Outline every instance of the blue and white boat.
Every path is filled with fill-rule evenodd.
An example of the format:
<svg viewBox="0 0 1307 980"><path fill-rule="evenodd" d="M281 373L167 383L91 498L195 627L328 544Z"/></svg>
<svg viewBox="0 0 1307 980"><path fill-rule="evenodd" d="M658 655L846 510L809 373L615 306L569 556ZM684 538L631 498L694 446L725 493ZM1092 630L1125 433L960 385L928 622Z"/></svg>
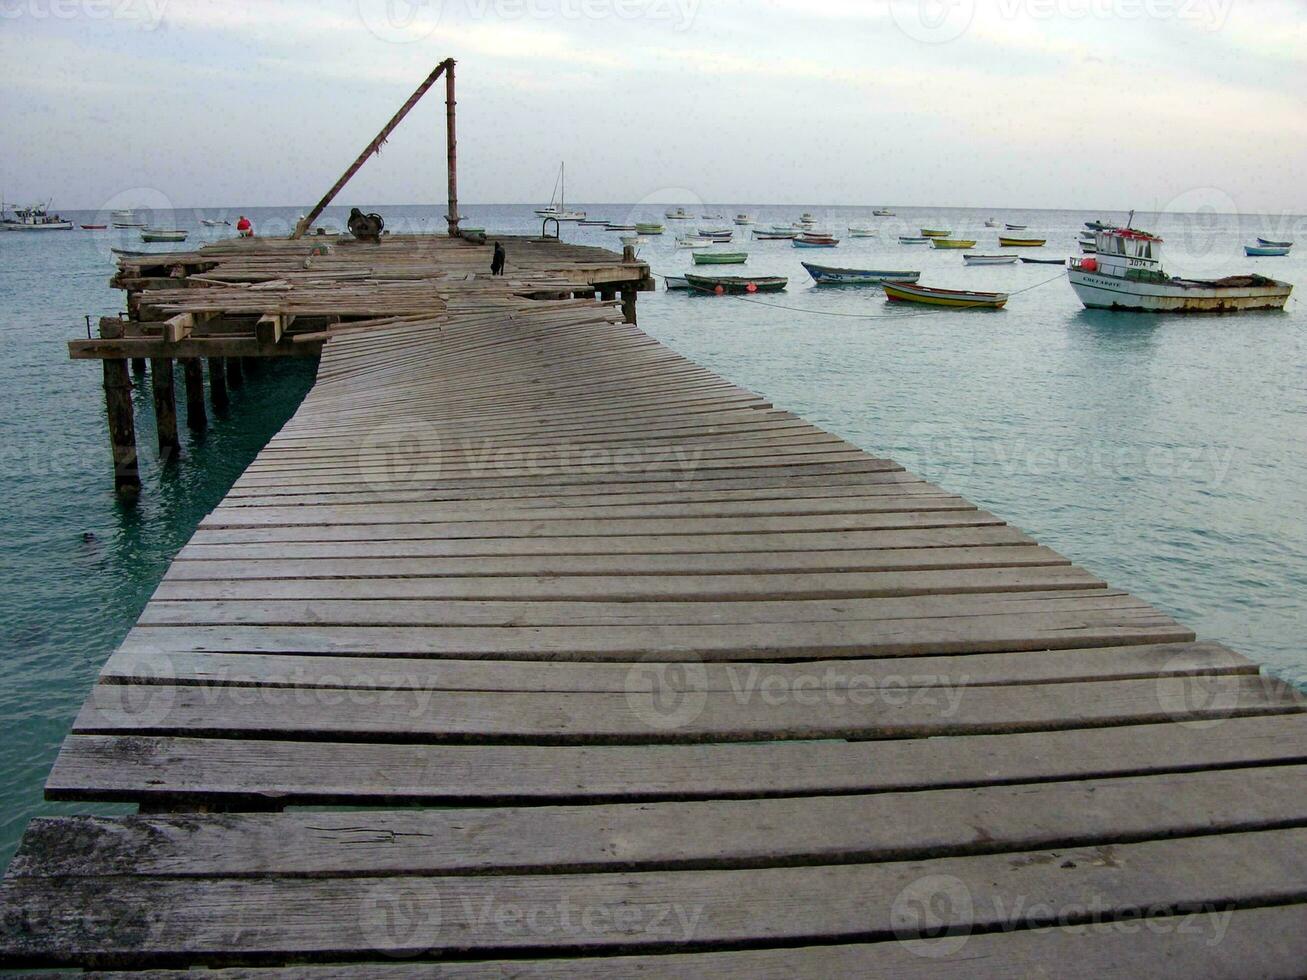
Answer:
<svg viewBox="0 0 1307 980"><path fill-rule="evenodd" d="M1269 246L1262 245L1256 246L1245 245L1245 255L1251 257L1266 257L1287 256L1290 252L1290 246L1283 245Z"/></svg>
<svg viewBox="0 0 1307 980"><path fill-rule="evenodd" d="M920 271L863 270L822 266L802 261L803 267L807 270L815 282L820 285L876 285L886 281L917 282L921 275Z"/></svg>

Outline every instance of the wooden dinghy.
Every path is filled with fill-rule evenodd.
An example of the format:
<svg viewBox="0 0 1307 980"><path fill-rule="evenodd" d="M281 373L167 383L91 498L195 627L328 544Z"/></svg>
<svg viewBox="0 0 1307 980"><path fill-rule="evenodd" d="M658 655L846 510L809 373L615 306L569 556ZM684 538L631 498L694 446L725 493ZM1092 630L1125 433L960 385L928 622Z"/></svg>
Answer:
<svg viewBox="0 0 1307 980"><path fill-rule="evenodd" d="M939 249L966 249L975 247L978 241L972 240L953 239L945 238L934 238L931 240L934 248Z"/></svg>
<svg viewBox="0 0 1307 980"><path fill-rule="evenodd" d="M865 270L829 267L803 262L802 264L818 285L878 285L887 281L916 282L920 277L920 271L903 271Z"/></svg>
<svg viewBox="0 0 1307 980"><path fill-rule="evenodd" d="M1046 243L1047 239L1033 238L1019 238L1007 236L999 236L1000 247L1043 247Z"/></svg>
<svg viewBox="0 0 1307 980"><path fill-rule="evenodd" d="M744 264L748 259L748 252L705 252L692 252L693 263L697 265L716 264Z"/></svg>
<svg viewBox="0 0 1307 980"><path fill-rule="evenodd" d="M711 276L688 274L685 277L690 288L700 292L738 294L749 294L761 292L779 292L786 288L788 281L786 277L772 276L753 277L731 276Z"/></svg>
<svg viewBox="0 0 1307 980"><path fill-rule="evenodd" d="M890 301L909 302L956 308L1001 309L1009 299L1008 294L936 288L905 282L886 282L883 287Z"/></svg>

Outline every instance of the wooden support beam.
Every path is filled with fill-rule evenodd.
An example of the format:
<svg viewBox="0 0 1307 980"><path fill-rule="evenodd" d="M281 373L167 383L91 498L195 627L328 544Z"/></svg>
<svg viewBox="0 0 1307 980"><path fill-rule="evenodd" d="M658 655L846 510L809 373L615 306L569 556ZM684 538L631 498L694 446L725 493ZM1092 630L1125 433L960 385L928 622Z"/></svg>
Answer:
<svg viewBox="0 0 1307 980"><path fill-rule="evenodd" d="M290 237L293 241L300 239L348 182L371 156L378 152L389 136L417 103L453 63L451 58L439 64L381 131L368 145L355 161L312 210L299 223Z"/></svg>
<svg viewBox="0 0 1307 980"><path fill-rule="evenodd" d="M637 324L636 306L637 298L637 290L634 286L628 285L624 285L621 290L622 302L622 310L625 322L631 324Z"/></svg>
<svg viewBox="0 0 1307 980"><path fill-rule="evenodd" d="M71 359L112 359L130 357L170 357L183 358L317 356L327 335L319 333L284 336L280 343L268 346L260 345L254 336L211 336L187 338L175 344L170 344L161 337L137 337L109 340L75 340L67 342ZM316 337L317 343L309 342Z"/></svg>
<svg viewBox="0 0 1307 980"><path fill-rule="evenodd" d="M195 317L189 313L182 313L165 320L163 326L163 339L170 343L176 343L190 336L195 324Z"/></svg>
<svg viewBox="0 0 1307 980"><path fill-rule="evenodd" d="M209 362L209 368L211 395L212 402L215 413L226 413L229 408L230 402L228 393L225 364L225 359L221 357L210 357Z"/></svg>
<svg viewBox="0 0 1307 980"><path fill-rule="evenodd" d="M461 218L459 211L457 188L457 151L455 77L455 61L450 59L445 62L446 94L447 163L448 185L448 233L451 238L460 236L459 222Z"/></svg>
<svg viewBox="0 0 1307 980"><path fill-rule="evenodd" d="M156 358L151 360L150 367L158 444L161 459L166 462L174 458L180 449L177 423L173 360L169 358Z"/></svg>
<svg viewBox="0 0 1307 980"><path fill-rule="evenodd" d="M144 375L146 371L146 358L142 357L133 357L131 361L131 367L133 372L137 375Z"/></svg>
<svg viewBox="0 0 1307 980"><path fill-rule="evenodd" d="M103 368L107 418L115 476L115 489L119 494L130 496L138 493L141 485L137 456L132 398L132 382L128 372L127 362L121 358L103 361Z"/></svg>
<svg viewBox="0 0 1307 980"><path fill-rule="evenodd" d="M185 384L187 423L188 427L194 430L204 430L207 426L207 413L204 394L204 379L202 363L199 358L192 357L181 360Z"/></svg>
<svg viewBox="0 0 1307 980"><path fill-rule="evenodd" d="M296 316L276 313L269 313L263 315L257 322L255 330L256 338L261 345L265 344L270 345L278 343L290 325L294 320Z"/></svg>

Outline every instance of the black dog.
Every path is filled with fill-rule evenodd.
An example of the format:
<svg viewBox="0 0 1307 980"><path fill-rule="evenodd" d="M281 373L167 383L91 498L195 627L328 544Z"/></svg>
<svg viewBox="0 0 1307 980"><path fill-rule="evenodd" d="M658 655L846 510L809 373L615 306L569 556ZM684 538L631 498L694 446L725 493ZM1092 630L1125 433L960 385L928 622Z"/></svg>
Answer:
<svg viewBox="0 0 1307 980"><path fill-rule="evenodd" d="M503 276L506 258L505 251L501 243L496 242L491 266L491 274L497 276Z"/></svg>

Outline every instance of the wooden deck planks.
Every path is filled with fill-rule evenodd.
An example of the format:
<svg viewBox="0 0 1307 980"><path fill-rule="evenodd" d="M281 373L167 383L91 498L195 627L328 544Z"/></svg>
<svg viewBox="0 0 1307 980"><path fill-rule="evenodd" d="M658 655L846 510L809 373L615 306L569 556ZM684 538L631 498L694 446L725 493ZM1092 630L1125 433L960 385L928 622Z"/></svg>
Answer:
<svg viewBox="0 0 1307 980"><path fill-rule="evenodd" d="M50 817L34 823L0 890L0 965L148 967L256 965L250 976L409 975L422 965L385 966L386 957L442 958L441 975L873 975L1165 975L1288 975L1301 966L1307 890L1307 703L1293 690L960 498L818 429L674 354L594 302L529 303L459 278L474 256L442 244L418 258L400 241L384 243L363 289L355 249L314 268L337 284L293 286L303 310L342 289L343 307L386 299L373 322L331 329L314 391L185 546L82 709L46 786L51 799L138 802L148 813L130 818ZM254 307L247 284L297 283L297 251L274 246L211 252L208 288L154 293L160 308ZM590 927L532 931L523 916L559 905L592 910ZM433 264L449 263L439 313L403 311ZM621 275L562 247L549 260L594 276ZM1205 914L1213 944L1201 944L1179 926ZM367 812L257 811L345 805ZM651 929L654 908L681 931Z"/></svg>

